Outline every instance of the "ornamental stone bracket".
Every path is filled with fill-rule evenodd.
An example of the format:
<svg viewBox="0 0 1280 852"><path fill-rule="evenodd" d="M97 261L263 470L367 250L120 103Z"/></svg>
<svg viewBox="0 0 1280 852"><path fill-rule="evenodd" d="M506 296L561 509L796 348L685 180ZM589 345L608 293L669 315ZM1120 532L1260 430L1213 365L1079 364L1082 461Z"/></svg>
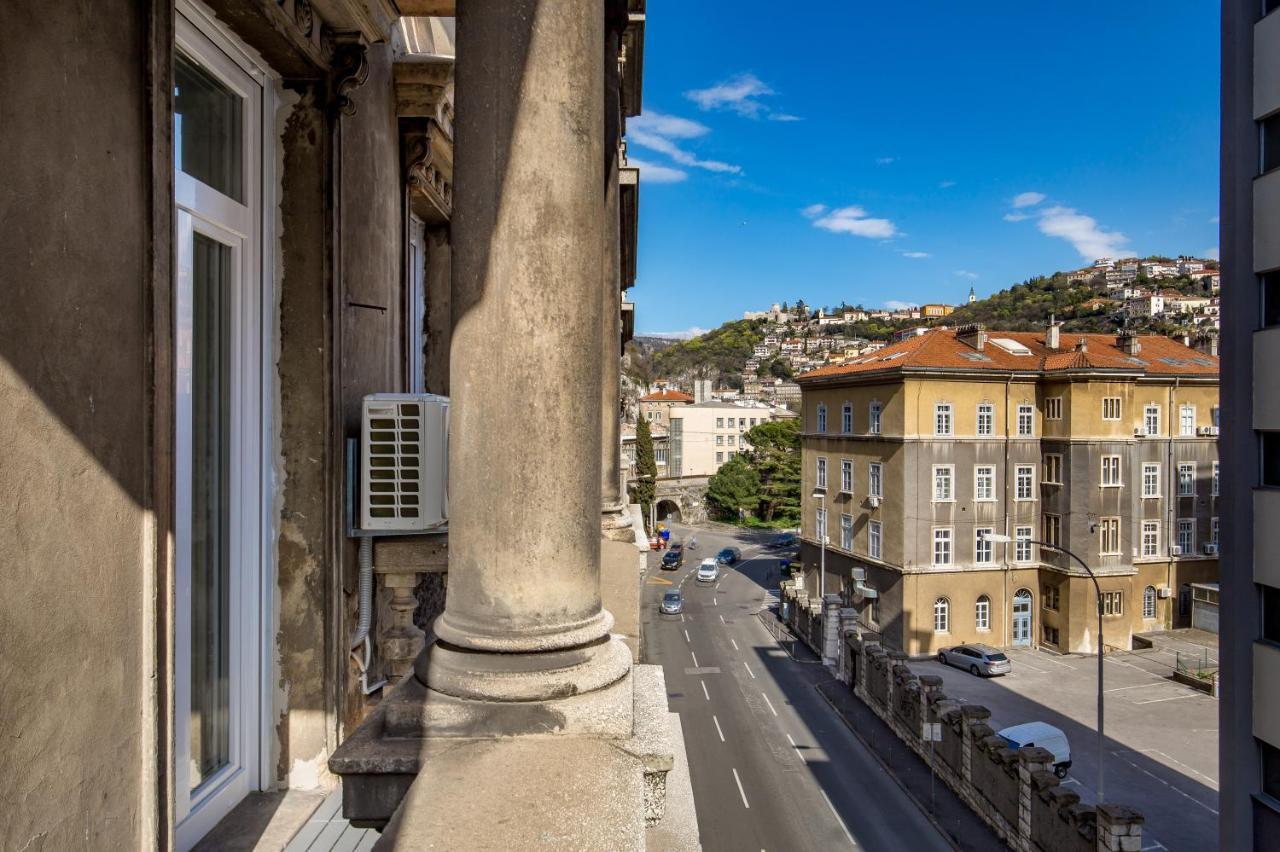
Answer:
<svg viewBox="0 0 1280 852"><path fill-rule="evenodd" d="M415 117L400 119L401 143L404 159L404 178L411 211L429 225L446 223L452 218L453 189L453 141L435 120Z"/></svg>
<svg viewBox="0 0 1280 852"><path fill-rule="evenodd" d="M333 116L354 114L356 110L355 103L350 96L351 92L363 85L367 80L369 72L365 42L357 36L349 34L334 37L330 110Z"/></svg>

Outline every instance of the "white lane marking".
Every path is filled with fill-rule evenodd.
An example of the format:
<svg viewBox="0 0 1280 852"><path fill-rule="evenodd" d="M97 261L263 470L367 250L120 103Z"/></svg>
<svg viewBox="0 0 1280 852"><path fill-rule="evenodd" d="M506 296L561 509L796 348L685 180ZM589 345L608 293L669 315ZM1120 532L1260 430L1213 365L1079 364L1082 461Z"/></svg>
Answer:
<svg viewBox="0 0 1280 852"><path fill-rule="evenodd" d="M688 633L687 629L683 630L683 631L686 641L686 642L691 644L691 640Z"/></svg>
<svg viewBox="0 0 1280 852"><path fill-rule="evenodd" d="M697 668L699 667L695 653L691 651L691 655L693 662L693 667Z"/></svg>
<svg viewBox="0 0 1280 852"><path fill-rule="evenodd" d="M735 640L731 638L731 644L732 644L735 651L738 651L739 649L737 645Z"/></svg>
<svg viewBox="0 0 1280 852"><path fill-rule="evenodd" d="M735 767L731 769L734 776L744 807L745 808L749 809L749 804L739 776Z"/></svg>
<svg viewBox="0 0 1280 852"><path fill-rule="evenodd" d="M1180 766L1188 771L1197 775L1204 779L1210 787L1216 790L1218 789L1218 783L1217 779L1207 775L1159 750L1155 749L1136 749L1137 753L1150 753L1159 755L1164 759ZM1117 751L1112 753L1119 755L1123 751Z"/></svg>
<svg viewBox="0 0 1280 852"><path fill-rule="evenodd" d="M776 717L779 715L766 694L762 692L761 694L773 715Z"/></svg>
<svg viewBox="0 0 1280 852"><path fill-rule="evenodd" d="M1136 769L1162 784L1169 789L1188 799L1217 816L1220 816L1219 811L1214 809L1203 803L1194 797L1124 757L1120 756L1120 759L1132 766Z"/></svg>
<svg viewBox="0 0 1280 852"><path fill-rule="evenodd" d="M1194 692L1188 692L1190 693L1165 698L1151 699L1143 701L1138 701L1132 702L1136 705L1142 705L1167 701L1176 700L1184 698L1190 698L1199 696L1202 693Z"/></svg>
<svg viewBox="0 0 1280 852"><path fill-rule="evenodd" d="M857 843L852 836L844 821L836 810L833 804L825 791L819 788L825 801L841 827L846 837L852 846L857 847Z"/></svg>
<svg viewBox="0 0 1280 852"><path fill-rule="evenodd" d="M713 598L713 606L718 606L718 598L714 597Z"/></svg>
<svg viewBox="0 0 1280 852"><path fill-rule="evenodd" d="M725 737L722 730L717 718L713 713L713 721L714 723L721 742L725 742Z"/></svg>
<svg viewBox="0 0 1280 852"><path fill-rule="evenodd" d="M1105 690L1106 693L1110 693L1118 691L1140 688L1150 687L1153 684L1147 683L1138 684L1108 689Z"/></svg>
<svg viewBox="0 0 1280 852"><path fill-rule="evenodd" d="M722 614L719 617L722 623L723 624L727 624Z"/></svg>
<svg viewBox="0 0 1280 852"><path fill-rule="evenodd" d="M720 589L720 584L718 581L715 587L717 591Z"/></svg>
<svg viewBox="0 0 1280 852"><path fill-rule="evenodd" d="M681 622L684 623L685 621L685 617L683 613L681 615Z"/></svg>
<svg viewBox="0 0 1280 852"><path fill-rule="evenodd" d="M705 681L700 681L700 684L704 693L705 700L710 701L709 693L706 686Z"/></svg>
<svg viewBox="0 0 1280 852"><path fill-rule="evenodd" d="M744 660L744 666L747 672L751 677L752 679L756 679L756 677L748 664Z"/></svg>
<svg viewBox="0 0 1280 852"><path fill-rule="evenodd" d="M807 764L807 761L803 753L789 733L785 736L799 757L802 763Z"/></svg>
<svg viewBox="0 0 1280 852"><path fill-rule="evenodd" d="M1153 841L1152 845L1142 847L1142 852L1149 852L1149 850L1153 850L1158 849L1167 850L1168 848L1158 841Z"/></svg>

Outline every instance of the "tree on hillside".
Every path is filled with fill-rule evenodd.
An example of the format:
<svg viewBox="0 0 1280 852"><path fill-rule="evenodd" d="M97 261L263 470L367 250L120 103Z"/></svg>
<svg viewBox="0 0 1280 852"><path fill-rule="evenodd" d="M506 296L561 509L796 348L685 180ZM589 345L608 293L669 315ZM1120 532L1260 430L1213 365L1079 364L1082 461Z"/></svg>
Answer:
<svg viewBox="0 0 1280 852"><path fill-rule="evenodd" d="M647 420L642 418L637 422L636 443L636 457L637 477L632 486L632 500L640 504L647 532L652 533L648 528L650 515L650 508L654 501L657 475L656 462L651 432Z"/></svg>
<svg viewBox="0 0 1280 852"><path fill-rule="evenodd" d="M739 455L724 463L714 475L709 478L707 488L707 501L717 516L725 520L736 520L744 512L753 512L759 508L761 500L761 485L759 476L744 456Z"/></svg>
<svg viewBox="0 0 1280 852"><path fill-rule="evenodd" d="M793 372L789 362L781 358L774 358L768 365L768 373L769 375L789 381L793 379Z"/></svg>
<svg viewBox="0 0 1280 852"><path fill-rule="evenodd" d="M798 521L800 508L800 485L801 463L799 417L782 420L765 422L748 430L744 438L752 448L748 453L751 464L759 477L761 485L761 517L766 522L776 519Z"/></svg>

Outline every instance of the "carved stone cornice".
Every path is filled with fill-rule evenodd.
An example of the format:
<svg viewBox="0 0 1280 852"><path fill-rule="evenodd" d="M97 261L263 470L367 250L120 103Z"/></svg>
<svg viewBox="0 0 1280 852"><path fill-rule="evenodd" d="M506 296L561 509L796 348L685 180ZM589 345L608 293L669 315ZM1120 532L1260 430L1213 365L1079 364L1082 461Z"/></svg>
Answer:
<svg viewBox="0 0 1280 852"><path fill-rule="evenodd" d="M429 118L452 139L453 130L453 64L449 62L405 62L397 61L393 67L397 114L400 118Z"/></svg>
<svg viewBox="0 0 1280 852"><path fill-rule="evenodd" d="M358 38L347 36L334 39L332 65L332 76L330 110L332 115L354 115L356 107L349 94L367 81L369 71L365 43Z"/></svg>
<svg viewBox="0 0 1280 852"><path fill-rule="evenodd" d="M427 224L439 224L450 221L452 213L453 140L433 118L410 117L400 119L402 150L404 154L404 177L411 210Z"/></svg>
<svg viewBox="0 0 1280 852"><path fill-rule="evenodd" d="M331 54L327 33L329 23L310 0L207 0L207 4L220 20L226 23L233 32L261 54L274 70L287 80L314 80L322 78L329 65Z"/></svg>

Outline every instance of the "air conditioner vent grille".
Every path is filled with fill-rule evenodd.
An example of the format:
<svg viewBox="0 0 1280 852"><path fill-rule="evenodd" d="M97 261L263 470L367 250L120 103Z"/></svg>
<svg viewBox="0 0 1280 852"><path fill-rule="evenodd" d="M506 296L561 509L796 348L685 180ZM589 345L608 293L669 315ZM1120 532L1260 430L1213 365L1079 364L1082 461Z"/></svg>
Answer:
<svg viewBox="0 0 1280 852"><path fill-rule="evenodd" d="M422 530L440 525L446 517L445 472L447 447L448 399L439 396L377 394L365 397L362 438L364 491L361 508L361 527L368 529Z"/></svg>

